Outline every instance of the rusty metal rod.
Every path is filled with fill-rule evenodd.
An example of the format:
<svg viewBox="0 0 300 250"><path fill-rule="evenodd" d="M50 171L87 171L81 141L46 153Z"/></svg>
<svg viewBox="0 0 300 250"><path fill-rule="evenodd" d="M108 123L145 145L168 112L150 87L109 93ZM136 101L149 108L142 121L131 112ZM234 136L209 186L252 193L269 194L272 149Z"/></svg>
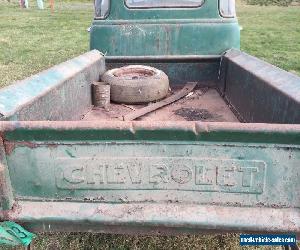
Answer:
<svg viewBox="0 0 300 250"><path fill-rule="evenodd" d="M123 120L126 121L131 121L153 111L170 104L184 97L188 94L196 87L197 83L198 82L191 82L189 83L188 83L177 93L161 101L155 103L148 106L134 111L128 114L123 116Z"/></svg>

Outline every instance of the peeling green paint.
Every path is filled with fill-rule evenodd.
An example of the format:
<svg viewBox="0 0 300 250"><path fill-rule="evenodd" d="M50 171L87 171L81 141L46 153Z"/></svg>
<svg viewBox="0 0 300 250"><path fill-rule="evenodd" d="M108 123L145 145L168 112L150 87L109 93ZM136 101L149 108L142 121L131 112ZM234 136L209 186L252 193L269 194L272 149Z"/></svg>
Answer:
<svg viewBox="0 0 300 250"><path fill-rule="evenodd" d="M236 18L224 18L220 16L219 11L218 0L211 0L205 2L200 8L180 9L127 9L124 4L117 1L112 1L110 13L107 19L103 20L94 20L91 30L90 48L99 50L108 56L162 56L173 55L177 56L188 55L220 55L229 49L234 48L240 49L240 28Z"/></svg>

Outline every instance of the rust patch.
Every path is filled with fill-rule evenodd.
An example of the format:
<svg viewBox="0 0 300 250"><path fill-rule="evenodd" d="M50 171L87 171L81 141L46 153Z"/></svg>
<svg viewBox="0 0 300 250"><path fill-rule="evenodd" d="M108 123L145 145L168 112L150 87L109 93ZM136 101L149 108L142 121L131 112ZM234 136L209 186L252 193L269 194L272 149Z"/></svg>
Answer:
<svg viewBox="0 0 300 250"><path fill-rule="evenodd" d="M57 148L58 146L58 144L47 144L48 148L53 149Z"/></svg>
<svg viewBox="0 0 300 250"><path fill-rule="evenodd" d="M8 155L9 155L13 152L15 147L15 143L9 142L4 142L5 153Z"/></svg>
<svg viewBox="0 0 300 250"><path fill-rule="evenodd" d="M22 210L20 205L15 201L11 209L9 210L4 210L0 212L0 216L1 220L4 220L17 221L18 216L21 212L21 210Z"/></svg>
<svg viewBox="0 0 300 250"><path fill-rule="evenodd" d="M8 141L4 142L5 151L7 155L10 155L14 150L17 146L22 146L32 148L30 149L38 147L38 145L31 142L25 142L27 141L21 142L13 142Z"/></svg>
<svg viewBox="0 0 300 250"><path fill-rule="evenodd" d="M133 206L123 207L123 208L113 212L109 209L105 208L101 208L101 206L99 206L95 211L93 214L96 215L96 214L100 214L104 216L115 217L113 218L120 219L124 218L128 215L131 215L136 213L140 213L143 214L144 206Z"/></svg>
<svg viewBox="0 0 300 250"><path fill-rule="evenodd" d="M179 108L181 109L177 109L174 113L179 116L183 117L185 120L190 121L203 121L211 119L216 118L215 116L206 109L188 108Z"/></svg>
<svg viewBox="0 0 300 250"><path fill-rule="evenodd" d="M0 138L2 142L3 140L4 142L5 138L4 132L0 131Z"/></svg>
<svg viewBox="0 0 300 250"><path fill-rule="evenodd" d="M300 132L300 124L279 124L257 123L222 122L191 122L174 120L162 121L156 121L150 120L142 121L128 122L117 120L105 120L97 119L98 120L62 121L0 121L0 128L4 131L12 131L18 129L25 129L36 130L49 129L59 131L71 130L78 129L76 130L93 129L106 129L127 130L131 130L134 125L145 129L152 125L158 128L162 128L171 127L180 129L184 129L188 125L196 125L198 131L200 132L205 131L205 127L213 131L233 131L254 132L258 131L271 132L273 133L278 132L284 133L289 132Z"/></svg>

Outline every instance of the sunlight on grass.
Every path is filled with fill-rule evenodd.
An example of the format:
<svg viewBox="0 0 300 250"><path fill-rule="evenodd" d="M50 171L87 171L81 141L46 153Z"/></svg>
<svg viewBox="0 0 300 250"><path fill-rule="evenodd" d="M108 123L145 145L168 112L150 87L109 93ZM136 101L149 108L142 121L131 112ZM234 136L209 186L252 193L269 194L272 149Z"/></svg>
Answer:
<svg viewBox="0 0 300 250"><path fill-rule="evenodd" d="M55 14L51 14L49 9L43 10L38 10L33 6L27 10L22 10L18 7L17 2L8 3L0 2L0 75L0 86L6 85L15 80L18 80L30 75L36 73L57 63L64 61L82 53L89 49L89 33L85 30L90 26L93 15L93 8L92 4L75 4L76 8L71 4L57 3Z"/></svg>
<svg viewBox="0 0 300 250"><path fill-rule="evenodd" d="M10 3L0 1L0 28L1 32L0 39L0 87L9 84L15 80L19 80L25 77L38 72L55 64L64 61L80 54L88 50L89 46L89 33L85 30L90 26L93 16L93 8L92 3L56 2L55 14L51 14L49 8L43 11L37 10L34 5L35 1L31 1L31 8L27 10L22 10L18 7L17 0ZM243 28L241 32L242 36L242 50L292 72L300 74L300 7L272 7L250 6L239 4L238 9L238 14L240 23Z"/></svg>
<svg viewBox="0 0 300 250"><path fill-rule="evenodd" d="M241 32L241 49L252 55L256 56L286 70L296 73L300 75L300 6L289 7L285 7L267 6L269 7L242 5L240 3L238 10L239 21L243 29Z"/></svg>

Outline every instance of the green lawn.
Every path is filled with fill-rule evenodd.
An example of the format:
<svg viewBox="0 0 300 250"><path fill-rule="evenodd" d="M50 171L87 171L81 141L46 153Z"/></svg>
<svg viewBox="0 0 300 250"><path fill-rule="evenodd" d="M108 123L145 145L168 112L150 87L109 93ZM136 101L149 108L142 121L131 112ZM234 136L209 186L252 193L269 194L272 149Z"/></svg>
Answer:
<svg viewBox="0 0 300 250"><path fill-rule="evenodd" d="M15 0L10 3L0 0L0 86L4 86L58 63L87 51L89 46L89 35L86 30L90 25L93 14L92 4L86 3L66 3L56 2L56 9L54 14L50 13L49 9L42 11L32 8L28 10L20 10ZM247 52L270 62L287 70L300 74L300 7L270 7L248 6L239 3L238 12L242 29L242 49ZM34 249L85 249L89 248L100 249L223 249L239 249L238 235L196 236L164 237L151 237L123 236L92 234L55 234L49 235L41 234L34 243Z"/></svg>
<svg viewBox="0 0 300 250"><path fill-rule="evenodd" d="M0 87L9 84L15 80L21 79L57 63L80 54L88 50L89 44L89 35L86 30L90 25L93 15L93 9L91 4L87 3L66 3L56 2L56 11L52 15L49 10L40 11L33 7L28 10L20 10L15 0L9 4L4 0L0 0ZM300 73L300 7L272 7L250 6L239 4L238 13L240 19L240 23L243 28L242 33L242 49L249 53L264 59L287 70Z"/></svg>
<svg viewBox="0 0 300 250"><path fill-rule="evenodd" d="M240 24L243 28L241 35L242 38L241 49L248 53L263 59L284 69L295 73L300 74L300 6L288 7L281 7L271 6L267 7L257 6L249 6L239 4L238 13Z"/></svg>
<svg viewBox="0 0 300 250"><path fill-rule="evenodd" d="M57 63L67 60L88 50L89 46L89 34L86 30L91 23L93 15L93 8L91 4L68 3L64 4L56 2L56 11L52 15L49 10L40 11L35 8L27 10L21 10L15 1L9 4L2 0L0 2L0 86L9 85L12 81L21 79Z"/></svg>

